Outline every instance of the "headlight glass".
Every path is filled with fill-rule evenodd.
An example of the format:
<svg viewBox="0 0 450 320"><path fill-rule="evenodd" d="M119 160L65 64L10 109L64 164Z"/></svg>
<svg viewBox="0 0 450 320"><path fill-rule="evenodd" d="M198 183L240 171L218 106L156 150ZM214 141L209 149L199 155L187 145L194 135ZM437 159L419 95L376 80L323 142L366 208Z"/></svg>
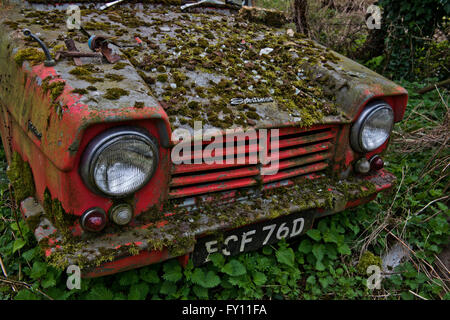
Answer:
<svg viewBox="0 0 450 320"><path fill-rule="evenodd" d="M385 103L379 103L368 107L363 112L358 120L352 128L352 134L351 138L352 146L356 151L363 152L369 152L378 148L386 142L390 135L394 124L394 113L391 107Z"/></svg>
<svg viewBox="0 0 450 320"><path fill-rule="evenodd" d="M111 132L106 132L92 141L86 152L83 162L82 176L87 184L96 191L109 196L116 197L125 196L133 193L140 189L149 181L155 170L158 159L158 151L155 142L147 135L141 132L128 129L121 131L116 129Z"/></svg>

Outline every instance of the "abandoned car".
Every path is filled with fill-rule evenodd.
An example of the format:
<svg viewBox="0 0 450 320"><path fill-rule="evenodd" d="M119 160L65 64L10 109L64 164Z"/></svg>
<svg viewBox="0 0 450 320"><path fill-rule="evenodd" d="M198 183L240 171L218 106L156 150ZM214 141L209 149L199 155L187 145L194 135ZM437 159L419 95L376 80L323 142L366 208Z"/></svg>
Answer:
<svg viewBox="0 0 450 320"><path fill-rule="evenodd" d="M112 4L99 1L80 1L74 6L63 0L10 1L1 6L0 77L1 137L9 165L7 170L17 205L50 263L63 269L69 265L80 265L84 277L98 277L176 258L184 265L191 259L196 266L208 262L211 253L232 255L257 249L285 238L300 236L311 228L314 220L373 200L378 193L393 186L396 178L384 169L383 157L394 123L401 121L407 104L406 90L372 71L292 30L287 19L279 12L227 2L209 1L184 3L180 0L124 1ZM262 161L261 149L277 162L275 170L264 172L272 164ZM215 129L215 139L206 139L202 133ZM233 161L207 161L225 156ZM178 139L177 131L192 137ZM173 161L176 153L182 161Z"/></svg>

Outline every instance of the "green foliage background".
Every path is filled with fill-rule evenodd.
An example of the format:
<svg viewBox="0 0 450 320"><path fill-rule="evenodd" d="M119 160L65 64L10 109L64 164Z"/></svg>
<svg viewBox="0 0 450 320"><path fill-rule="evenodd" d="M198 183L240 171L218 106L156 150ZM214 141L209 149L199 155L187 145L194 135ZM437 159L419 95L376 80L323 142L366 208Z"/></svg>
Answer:
<svg viewBox="0 0 450 320"><path fill-rule="evenodd" d="M382 29L384 30L386 36L385 41L386 62L384 70L390 77L398 78L407 78L411 79L415 76L421 76L421 69L417 67L419 60L425 56L428 51L439 49L433 46L434 42L432 38L435 32L436 28L441 28L448 23L444 17L450 17L450 2L447 0L412 0L408 1L396 0L379 0L378 3L383 9ZM434 74L439 78L444 79L449 76L447 64L446 72ZM449 51L448 41L445 49ZM445 54L445 50L440 52Z"/></svg>

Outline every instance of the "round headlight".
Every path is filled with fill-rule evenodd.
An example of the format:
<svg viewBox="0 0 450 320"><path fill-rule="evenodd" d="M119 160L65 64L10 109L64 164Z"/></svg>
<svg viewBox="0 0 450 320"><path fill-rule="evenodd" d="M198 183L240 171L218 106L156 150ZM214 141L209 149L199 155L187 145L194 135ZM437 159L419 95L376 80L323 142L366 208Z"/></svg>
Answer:
<svg viewBox="0 0 450 320"><path fill-rule="evenodd" d="M81 163L81 175L86 185L94 192L112 197L122 197L133 193L142 188L151 178L156 168L159 156L157 145L153 138L143 129L131 127L116 127L116 128L108 130L97 136L90 142L85 151Z"/></svg>
<svg viewBox="0 0 450 320"><path fill-rule="evenodd" d="M350 139L352 148L357 151L363 153L372 151L378 148L387 141L391 133L394 123L394 113L391 107L387 104L383 102L377 102L364 109L360 116L351 129L351 134Z"/></svg>

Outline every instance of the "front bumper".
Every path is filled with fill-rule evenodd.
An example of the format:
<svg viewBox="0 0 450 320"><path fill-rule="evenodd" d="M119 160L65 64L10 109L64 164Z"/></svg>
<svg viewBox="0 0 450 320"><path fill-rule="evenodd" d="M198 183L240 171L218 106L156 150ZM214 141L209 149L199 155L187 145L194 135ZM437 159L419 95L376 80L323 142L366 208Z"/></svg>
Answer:
<svg viewBox="0 0 450 320"><path fill-rule="evenodd" d="M182 263L187 263L193 251L197 239L202 236L214 234L298 212L303 211L313 215L312 219L336 213L373 200L380 191L390 189L396 180L395 176L384 170L380 170L373 175L337 181L336 180L320 179L300 183L288 188L282 188L266 192L256 199L233 203L221 208L211 206L186 214L182 213L167 215L165 219L154 223L144 224L114 233L98 235L86 238L66 240L47 218L41 205L33 198L27 198L21 204L21 209L24 219L32 222L36 227L34 233L48 260L53 264L63 268L69 265L78 265L82 270L83 277L97 277L116 273L160 262L172 258L178 257Z"/></svg>

